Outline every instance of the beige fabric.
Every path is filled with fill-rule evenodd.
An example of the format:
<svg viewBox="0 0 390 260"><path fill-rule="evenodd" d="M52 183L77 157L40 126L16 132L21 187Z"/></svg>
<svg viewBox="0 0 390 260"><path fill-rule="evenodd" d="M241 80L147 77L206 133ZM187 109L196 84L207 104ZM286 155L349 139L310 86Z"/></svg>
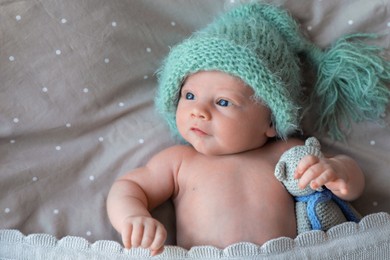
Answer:
<svg viewBox="0 0 390 260"><path fill-rule="evenodd" d="M45 233L61 238L69 235L82 237L91 242L102 240L121 241L109 223L105 209L105 199L113 181L128 170L143 164L155 153L173 143L167 128L154 110L153 99L156 86L155 73L169 48L208 23L217 15L238 2L229 0L201 1L174 0L158 1L89 0L83 1L28 0L12 1L0 0L0 229L19 229L23 234ZM372 42L386 48L389 56L390 36L390 5L388 1L376 0L303 1L285 0L270 1L285 6L302 23L302 30L321 46L326 47L339 36L346 33L363 32L385 34ZM353 204L363 215L381 211L390 212L389 168L390 150L389 112L383 115L384 124L365 123L354 126L347 143L335 143L325 138L320 139L326 151L349 154L359 162L367 177L367 187L362 197ZM171 232L169 243L174 243L173 218L169 208L158 213L165 219Z"/></svg>

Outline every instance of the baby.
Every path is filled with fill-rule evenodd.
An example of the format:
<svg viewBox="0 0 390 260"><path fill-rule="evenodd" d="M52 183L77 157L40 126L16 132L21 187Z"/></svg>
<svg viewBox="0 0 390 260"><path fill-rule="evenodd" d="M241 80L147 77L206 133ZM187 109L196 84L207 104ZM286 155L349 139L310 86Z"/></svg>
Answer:
<svg viewBox="0 0 390 260"><path fill-rule="evenodd" d="M182 136L191 145L180 145L169 148L154 156L145 167L134 170L117 180L111 190L108 200L108 212L113 225L122 235L122 239L126 248L139 246L151 249L153 255L162 250L166 236L166 232L162 224L151 217L149 211L171 197L175 205L177 226L177 244L185 248L198 245L212 245L223 248L235 242L246 241L261 244L270 239L285 236L294 238L296 234L294 203L291 197L274 176L274 168L282 153L292 146L303 143L297 140L267 142L269 138L274 137L276 133L272 124L270 109L253 99L253 90L238 79L225 73L214 71L202 71L188 77L182 88L176 114L178 129ZM322 160L310 156L301 162L297 178L301 177L300 186L305 187L309 182L315 188L325 185L343 199L353 199L360 195L364 185L362 172L351 159L341 156Z"/></svg>
<svg viewBox="0 0 390 260"><path fill-rule="evenodd" d="M185 248L200 245L210 245L223 248L233 243L245 241L261 244L271 239L283 236L294 238L297 233L293 199L274 175L274 168L282 153L293 146L304 144L301 140L288 137L299 129L301 81L298 54L307 51L307 56L314 63L321 52L300 35L296 23L286 12L275 7L256 3L241 6L223 15L207 27L171 50L159 74L159 86L155 104L165 118L174 134L178 135L186 143L168 148L155 155L145 166L134 170L119 178L113 185L107 199L108 215L113 226L121 235L125 248L137 247L150 248L152 256L162 252L167 233L163 225L151 216L150 211L168 199L173 199L176 215L177 244ZM332 157L318 158L310 155L302 159L295 174L301 188L310 185L314 190L324 185L336 195L345 200L354 200L362 194L364 187L364 176L356 162L347 156L339 155ZM338 130L337 126L321 124L331 130Z"/></svg>

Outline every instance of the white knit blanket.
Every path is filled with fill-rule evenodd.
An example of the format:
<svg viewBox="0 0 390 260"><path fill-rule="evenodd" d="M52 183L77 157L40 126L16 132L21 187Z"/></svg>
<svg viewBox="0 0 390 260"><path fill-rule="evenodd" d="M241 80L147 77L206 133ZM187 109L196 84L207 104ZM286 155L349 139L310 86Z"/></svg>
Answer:
<svg viewBox="0 0 390 260"><path fill-rule="evenodd" d="M175 246L166 246L165 251L160 255L153 258L160 259L333 259L390 259L390 213L376 213L365 217L359 224L349 222L336 226L326 232L314 231L304 233L293 239L284 237L271 240L261 246L249 243L238 243L223 249L207 246L194 247L188 250ZM59 240L52 235L44 234L32 234L27 236L16 230L0 230L0 259L104 259L140 259L151 258L148 250L138 248L129 250L123 248L119 243L112 241L98 241L93 244L80 237L67 236Z"/></svg>

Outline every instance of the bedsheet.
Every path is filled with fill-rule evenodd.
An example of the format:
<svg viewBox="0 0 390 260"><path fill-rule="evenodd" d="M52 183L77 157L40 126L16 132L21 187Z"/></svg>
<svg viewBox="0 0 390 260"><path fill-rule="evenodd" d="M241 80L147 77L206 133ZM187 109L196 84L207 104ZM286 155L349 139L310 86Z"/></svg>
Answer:
<svg viewBox="0 0 390 260"><path fill-rule="evenodd" d="M0 0L0 230L0 244L16 236L25 237L16 232L28 235L40 233L59 239L69 236L79 237L90 243L103 240L120 241L120 237L110 224L105 209L105 201L112 182L127 171L142 165L155 153L175 143L170 135L167 127L154 109L153 100L156 87L156 72L169 48L212 21L215 16L241 2L237 0L168 0L164 1L144 0L66 0ZM370 39L371 43L383 47L383 55L390 58L390 2L382 0L295 1L291 0L268 0L274 4L284 6L297 18L305 34L324 49L342 34L361 32L379 34L380 38ZM382 123L365 122L353 125L346 142L337 142L325 137L320 138L326 152L347 154L356 159L366 174L366 188L362 197L352 204L365 216L382 211L386 216L390 211L390 163L390 114L388 109L382 116ZM175 244L173 206L168 202L153 213L171 230L166 244ZM306 133L313 134L309 120L305 120Z"/></svg>

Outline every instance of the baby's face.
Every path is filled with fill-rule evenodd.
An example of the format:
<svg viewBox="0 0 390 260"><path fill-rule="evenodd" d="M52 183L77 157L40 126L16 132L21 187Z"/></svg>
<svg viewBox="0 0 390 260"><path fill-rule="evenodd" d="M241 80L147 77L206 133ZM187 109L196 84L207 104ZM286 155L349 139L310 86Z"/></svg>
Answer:
<svg viewBox="0 0 390 260"><path fill-rule="evenodd" d="M192 75L187 78L182 88L176 114L176 123L179 131L183 138L188 142L199 152L208 155L221 155L238 153L258 148L265 144L269 137L273 137L277 134L271 124L271 119L270 110L259 102L256 102L253 98L254 91L237 78L221 72L215 71L203 71Z"/></svg>

